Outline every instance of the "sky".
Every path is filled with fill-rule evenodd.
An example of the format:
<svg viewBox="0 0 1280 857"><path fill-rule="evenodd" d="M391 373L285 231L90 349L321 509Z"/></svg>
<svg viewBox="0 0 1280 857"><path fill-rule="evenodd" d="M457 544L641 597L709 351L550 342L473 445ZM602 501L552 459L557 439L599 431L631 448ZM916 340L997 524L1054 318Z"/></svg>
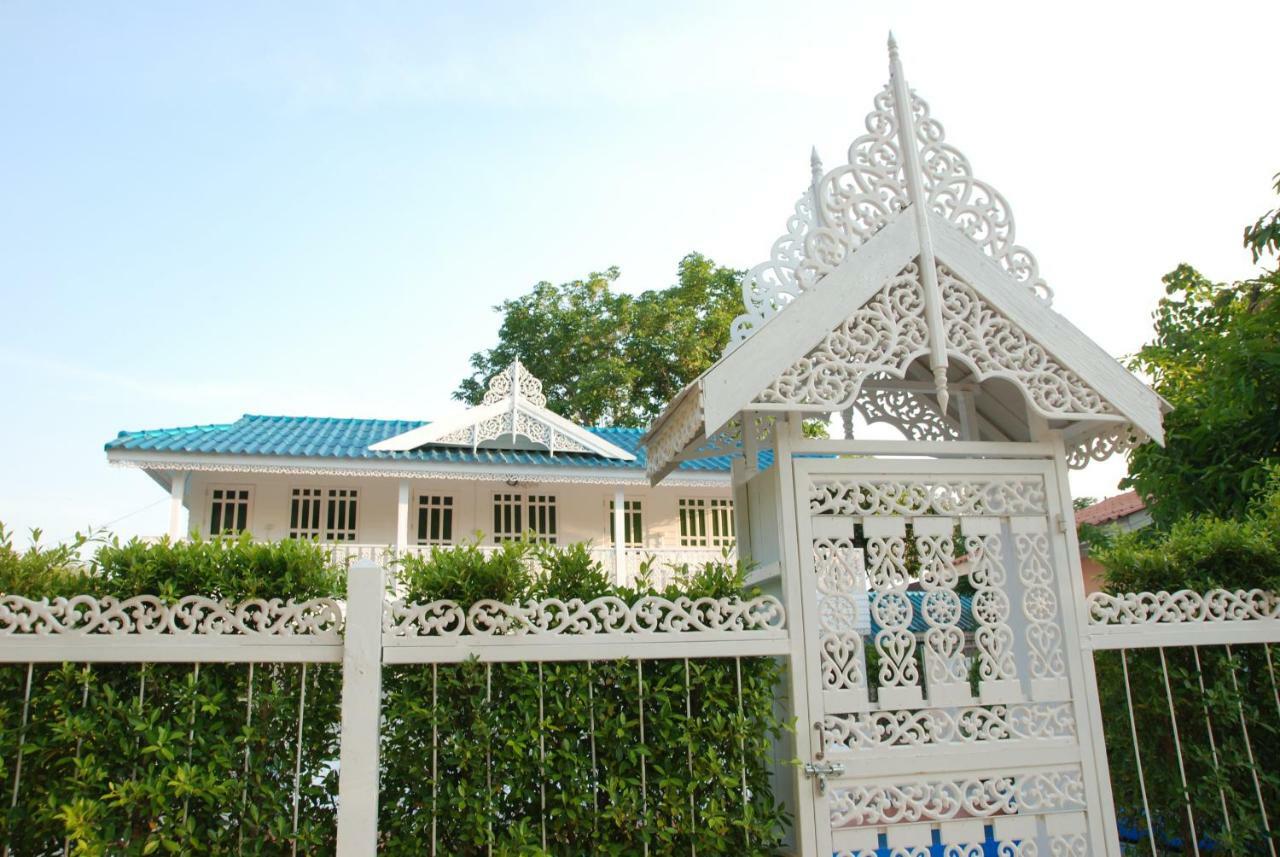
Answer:
<svg viewBox="0 0 1280 857"><path fill-rule="evenodd" d="M908 79L984 179L1010 199L1019 232L1056 294L1054 306L1116 357L1134 352L1149 336L1162 275L1183 261L1222 281L1254 271L1240 238L1244 225L1275 204L1270 177L1280 169L1280 116L1270 95L1280 3L702 3L360 3L0 2L0 402L0 520L23 541L33 526L55 540L92 525L126 536L164 532L167 496L142 472L109 467L101 446L120 430L234 421L243 412L427 419L455 411L450 394L468 371L468 355L496 342L496 304L543 280L562 282L616 265L629 292L671 285L679 258L694 250L739 269L764 261L808 179L811 145L831 168L842 161L887 73L886 32L896 31ZM1124 464L1117 459L1073 476L1076 495L1113 494Z"/></svg>

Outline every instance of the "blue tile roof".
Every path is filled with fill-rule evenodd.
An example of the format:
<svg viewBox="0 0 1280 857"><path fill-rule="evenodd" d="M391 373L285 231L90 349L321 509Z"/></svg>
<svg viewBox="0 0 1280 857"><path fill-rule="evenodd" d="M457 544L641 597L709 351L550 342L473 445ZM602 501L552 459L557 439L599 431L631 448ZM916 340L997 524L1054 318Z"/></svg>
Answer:
<svg viewBox="0 0 1280 857"><path fill-rule="evenodd" d="M591 454L521 450L479 449L473 453L469 448L437 446L395 452L369 450L370 445L426 424L422 421L247 415L232 423L120 432L118 436L105 444L106 451L137 451L185 454L246 455L508 465L609 468L633 471L645 469L645 454L639 443L644 430L636 428L595 427L588 430L605 440L637 456L634 461L624 461ZM680 471L729 472L731 458L723 456L680 463ZM772 453L761 451L760 467L772 464Z"/></svg>
<svg viewBox="0 0 1280 857"><path fill-rule="evenodd" d="M904 592L912 606L912 619L908 630L915 634L924 634L930 627L923 614L923 603L927 593L920 590L909 590ZM967 595L960 595L961 611L958 627L966 633L976 631L977 624L972 614L972 597ZM871 625L871 633L873 637L882 629L875 620L873 611ZM873 605L877 599L878 593L872 591L869 595L869 603Z"/></svg>

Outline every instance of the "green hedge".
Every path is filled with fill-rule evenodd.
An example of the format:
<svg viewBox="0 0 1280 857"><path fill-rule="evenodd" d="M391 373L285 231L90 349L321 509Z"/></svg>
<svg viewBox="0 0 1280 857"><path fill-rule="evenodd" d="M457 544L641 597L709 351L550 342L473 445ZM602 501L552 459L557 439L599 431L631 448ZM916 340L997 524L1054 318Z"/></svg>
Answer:
<svg viewBox="0 0 1280 857"><path fill-rule="evenodd" d="M499 854L625 854L647 838L653 853L769 854L786 824L765 774L770 741L782 728L772 711L779 668L772 659L692 660L674 662L559 664L460 665L385 668L381 849L387 854L429 852L433 818L439 854ZM302 666L255 664L249 715L249 665L79 665L34 666L27 729L21 730L26 666L0 668L0 837L14 855L77 854L289 854L294 850L293 797ZM84 564L76 558L89 544L18 552L0 527L0 594L52 597L84 593L122 597L145 593L173 599L190 593L222 598L342 596L346 572L331 565L323 549L308 543L255 544L246 538L173 544L105 544ZM514 543L488 558L473 546L405 562L400 575L411 600L620 596L630 601L652 590L616 588L581 546L552 551ZM333 852L341 675L336 664L306 667L297 853ZM729 564L714 563L682 574L682 584L662 594L731 595L741 591L741 574ZM16 808L9 809L21 733L22 773ZM644 683L645 742L639 742L641 669ZM433 789L432 727L437 735ZM594 723L596 765L590 764Z"/></svg>
<svg viewBox="0 0 1280 857"><path fill-rule="evenodd" d="M1139 650L1126 654L1139 749L1154 826L1167 837L1189 842L1189 828L1174 738L1174 715L1182 749L1193 812L1200 837L1210 839L1225 853L1266 853L1264 826L1257 789L1276 829L1275 807L1280 805L1280 703L1274 683L1280 676L1280 647L1257 645L1233 646L1230 660L1224 647L1172 647L1164 650L1174 704L1171 716L1159 650ZM1093 551L1106 570L1106 589L1116 592L1222 588L1280 590L1280 482L1240 521L1197 516L1179 521L1166 531L1151 529L1115 536ZM1099 652L1095 656L1109 761L1118 814L1135 828L1146 829L1120 652ZM1248 729L1250 746L1246 746L1241 718Z"/></svg>

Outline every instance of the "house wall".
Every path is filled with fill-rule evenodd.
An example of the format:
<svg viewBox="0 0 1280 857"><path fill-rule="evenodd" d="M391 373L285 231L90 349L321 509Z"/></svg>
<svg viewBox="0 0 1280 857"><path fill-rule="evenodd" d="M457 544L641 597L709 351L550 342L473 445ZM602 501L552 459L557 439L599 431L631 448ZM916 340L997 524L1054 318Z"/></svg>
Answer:
<svg viewBox="0 0 1280 857"><path fill-rule="evenodd" d="M189 530L208 536L212 495L214 488L245 487L252 490L248 529L257 539L274 540L287 538L293 488L355 488L359 490L356 543L389 545L395 542L400 479L368 478L192 472L188 483L185 504L189 511ZM494 495L500 493L548 494L556 497L559 543L590 542L600 545L610 544L609 505L614 498L615 486L587 484L521 483L515 486L474 480L411 479L410 486L409 541L415 543L418 497L428 493L454 497L454 542L470 539L477 530L483 533L485 543L491 542ZM723 485L710 487L626 486L625 499L641 501L645 548L671 548L680 547L679 498L730 498L731 492L727 473Z"/></svg>

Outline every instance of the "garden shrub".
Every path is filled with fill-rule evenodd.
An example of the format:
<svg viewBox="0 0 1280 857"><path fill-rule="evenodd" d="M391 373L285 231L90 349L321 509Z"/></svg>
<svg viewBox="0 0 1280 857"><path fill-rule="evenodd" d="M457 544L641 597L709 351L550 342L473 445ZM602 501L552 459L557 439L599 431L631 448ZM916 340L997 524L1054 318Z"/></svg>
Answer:
<svg viewBox="0 0 1280 857"><path fill-rule="evenodd" d="M429 665L385 667L381 829L384 854L421 854L434 835L439 854L494 854L631 855L646 841L652 853L771 854L787 822L772 792L767 769L771 744L784 728L773 712L781 667L770 658L647 661ZM477 548L435 552L425 559L406 558L399 579L409 602L447 598L464 605L500 594L503 601L522 602L530 598L591 599L611 594L631 603L648 594L720 597L742 594L743 574L728 561L676 569L675 582L658 593L642 572L637 587L618 587L581 545L559 548L509 543L488 558ZM502 574L515 557L533 560L542 573L522 577Z"/></svg>
<svg viewBox="0 0 1280 857"><path fill-rule="evenodd" d="M1224 646L1194 648L1184 645L1163 650L1197 832L1223 853L1265 853L1266 828L1261 814L1258 790L1267 809L1280 805L1280 698L1276 694L1280 649L1258 645L1232 646L1230 659ZM1106 589L1115 592L1191 589L1200 592L1215 588L1280 590L1280 482L1273 477L1270 488L1242 520L1225 520L1209 516L1183 518L1166 530L1150 529L1110 536L1104 545L1094 545L1094 554L1106 569ZM1147 795L1157 833L1180 844L1179 849L1191 854L1188 820L1160 651L1148 648L1126 653L1135 721ZM1144 830L1142 799L1124 685L1124 665L1119 652L1098 652L1095 658L1110 767L1118 815L1136 830ZM1248 730L1249 746L1245 744L1242 718Z"/></svg>
<svg viewBox="0 0 1280 857"><path fill-rule="evenodd" d="M770 742L783 729L772 708L781 668L770 658L679 661L399 666L385 668L380 847L387 855L429 852L433 823L439 854L539 854L631 854L647 839L652 853L771 854L786 821L767 778ZM0 836L15 855L277 854L293 853L293 795L303 671L300 665L254 664L249 714L249 664L55 664L33 666L27 728L21 727L28 668L13 664L0 669ZM168 600L195 593L219 599L342 597L346 575L319 546L305 542L255 543L248 538L172 543L108 542L96 546L81 538L65 546L17 551L0 527L0 596L155 595ZM402 561L398 570L402 594L414 601L596 597L613 594L631 602L655 591L643 578L637 588L618 588L581 545L559 548L513 541L489 553L472 544ZM297 816L296 853L325 854L334 851L341 676L339 665L307 666ZM739 595L743 574L730 563L681 569L663 595ZM9 810L20 740L22 767L17 805ZM644 742L640 742L640 680L643 684Z"/></svg>

